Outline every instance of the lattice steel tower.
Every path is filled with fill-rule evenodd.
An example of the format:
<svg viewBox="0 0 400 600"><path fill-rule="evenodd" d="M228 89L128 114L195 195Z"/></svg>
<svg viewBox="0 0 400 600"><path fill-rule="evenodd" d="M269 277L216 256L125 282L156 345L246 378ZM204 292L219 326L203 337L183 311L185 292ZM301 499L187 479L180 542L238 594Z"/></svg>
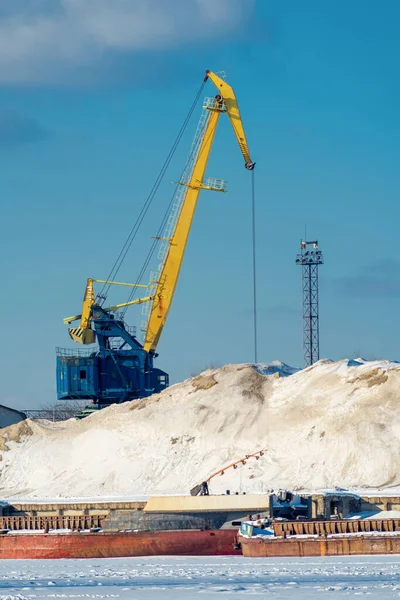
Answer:
<svg viewBox="0 0 400 600"><path fill-rule="evenodd" d="M305 366L309 366L319 360L319 304L318 281L318 268L323 262L323 258L322 253L319 249L317 241L301 241L301 252L297 255L296 264L302 266L303 315L303 351Z"/></svg>

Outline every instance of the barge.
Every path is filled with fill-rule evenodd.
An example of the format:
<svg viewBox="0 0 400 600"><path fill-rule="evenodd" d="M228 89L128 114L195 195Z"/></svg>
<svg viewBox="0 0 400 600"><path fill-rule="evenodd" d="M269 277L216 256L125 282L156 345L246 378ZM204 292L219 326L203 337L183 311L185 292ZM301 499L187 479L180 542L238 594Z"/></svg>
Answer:
<svg viewBox="0 0 400 600"><path fill-rule="evenodd" d="M220 555L240 555L241 551L236 544L238 526L256 511L265 515L268 505L268 497L261 495L222 495L218 496L176 496L152 497L142 502L84 504L80 503L62 503L56 511L57 504L18 504L19 513L0 516L0 558L7 559L102 558L165 555L201 556Z"/></svg>
<svg viewBox="0 0 400 600"><path fill-rule="evenodd" d="M369 519L367 520L353 520L256 523L251 522L243 523L240 528L237 540L237 547L240 547L245 557L302 557L329 556L366 555L400 554L400 519Z"/></svg>
<svg viewBox="0 0 400 600"><path fill-rule="evenodd" d="M57 531L49 533L33 532L11 532L0 534L0 559L40 559L132 557L162 555L204 556L213 555L240 555L242 551L233 548L237 531L227 529L213 531L189 530L150 532L117 532L113 533L101 532L65 532Z"/></svg>
<svg viewBox="0 0 400 600"><path fill-rule="evenodd" d="M328 556L363 555L377 555L400 554L400 533L395 536L384 534L363 534L333 535L326 538L314 537L300 538L296 536L285 538L258 537L254 538L239 538L243 556L248 557L305 557Z"/></svg>

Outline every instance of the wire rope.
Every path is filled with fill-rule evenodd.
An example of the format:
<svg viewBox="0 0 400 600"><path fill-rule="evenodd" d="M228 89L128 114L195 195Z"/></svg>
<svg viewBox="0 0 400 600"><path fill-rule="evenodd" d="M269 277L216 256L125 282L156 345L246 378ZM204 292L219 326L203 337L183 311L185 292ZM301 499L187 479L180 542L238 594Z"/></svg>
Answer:
<svg viewBox="0 0 400 600"><path fill-rule="evenodd" d="M252 170L251 193L252 217L252 256L253 278L253 325L254 347L254 362L258 363L258 342L257 319L257 283L256 260L256 214L255 191L255 179L254 170Z"/></svg>
<svg viewBox="0 0 400 600"><path fill-rule="evenodd" d="M152 203L171 161L180 142L193 113L204 88L205 82L203 82L198 91L187 115L173 144L150 192L140 211L138 216L125 241L110 271L105 283L98 294L99 304L102 305L106 299L108 293L111 286L109 282L113 280L117 275L144 219Z"/></svg>
<svg viewBox="0 0 400 600"><path fill-rule="evenodd" d="M159 228L155 238L136 281L137 284L140 284L151 260L153 256L159 240L157 238L161 237L162 233L165 228L167 220L171 210L176 194L174 191ZM180 181L181 181L187 168L193 157L193 155L196 151L196 148L193 148L187 160L181 175ZM137 289L133 288L129 295L127 302L130 302L135 296ZM124 318L128 307L127 305L121 312L122 319ZM203 139L203 153L206 144ZM201 156L201 152L199 152L199 157ZM212 135L210 132L209 137ZM165 257L163 265L166 259Z"/></svg>

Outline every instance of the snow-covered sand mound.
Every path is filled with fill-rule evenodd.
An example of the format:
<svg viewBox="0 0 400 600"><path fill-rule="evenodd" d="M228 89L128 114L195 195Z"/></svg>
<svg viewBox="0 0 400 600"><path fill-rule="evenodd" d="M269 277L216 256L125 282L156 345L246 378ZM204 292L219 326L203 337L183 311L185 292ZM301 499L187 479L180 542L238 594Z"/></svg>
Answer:
<svg viewBox="0 0 400 600"><path fill-rule="evenodd" d="M80 421L41 424L29 421L2 430L0 436L0 493L2 497L16 496L35 497L118 496L167 493L188 493L190 488L226 465L258 450L266 450L260 459L249 458L245 464L211 480L212 492L233 491L261 492L278 487L315 489L337 486L385 487L400 485L400 364L387 361L345 361L336 362L322 361L298 373L281 363L254 367L250 365L229 365L188 380L148 399L111 407Z"/></svg>

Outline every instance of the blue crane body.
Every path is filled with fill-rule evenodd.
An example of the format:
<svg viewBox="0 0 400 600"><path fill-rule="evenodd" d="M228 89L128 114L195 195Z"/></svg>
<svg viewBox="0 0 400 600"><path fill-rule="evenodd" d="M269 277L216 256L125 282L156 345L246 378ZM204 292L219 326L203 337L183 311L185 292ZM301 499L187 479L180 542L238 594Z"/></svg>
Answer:
<svg viewBox="0 0 400 600"><path fill-rule="evenodd" d="M80 321L79 326L70 328L69 335L75 342L85 345L98 344L91 350L77 351L57 349L57 395L60 400L91 400L100 408L116 403L142 398L160 392L169 385L168 374L154 366L154 360L157 356L156 349L167 318L176 287L199 195L202 189L220 192L227 191L224 180L204 177L219 118L224 113L228 115L247 169L253 171L255 164L251 159L237 102L233 89L221 77L207 70L204 82L210 79L219 91L214 98L206 98L189 159L179 182L171 211L166 221L164 236L154 238L161 243L158 256L160 260L157 273L152 273L149 285L126 283L88 278L84 295L81 314L65 318L64 323L68 325L75 321ZM127 326L118 311L134 304L145 304L147 318L143 345L137 340L135 331ZM94 282L102 283L108 288L112 285L130 286L132 290L129 301L107 308L103 306L106 296L94 293ZM147 297L132 299L138 288L147 288ZM121 254L125 257L125 245Z"/></svg>
<svg viewBox="0 0 400 600"><path fill-rule="evenodd" d="M155 355L144 350L132 331L123 322L98 306L93 307L92 322L97 339L98 347L80 353L58 350L57 361L57 382L58 400L91 400L100 406L106 406L113 403L142 398L161 391L167 387L169 382L168 374L153 365Z"/></svg>

